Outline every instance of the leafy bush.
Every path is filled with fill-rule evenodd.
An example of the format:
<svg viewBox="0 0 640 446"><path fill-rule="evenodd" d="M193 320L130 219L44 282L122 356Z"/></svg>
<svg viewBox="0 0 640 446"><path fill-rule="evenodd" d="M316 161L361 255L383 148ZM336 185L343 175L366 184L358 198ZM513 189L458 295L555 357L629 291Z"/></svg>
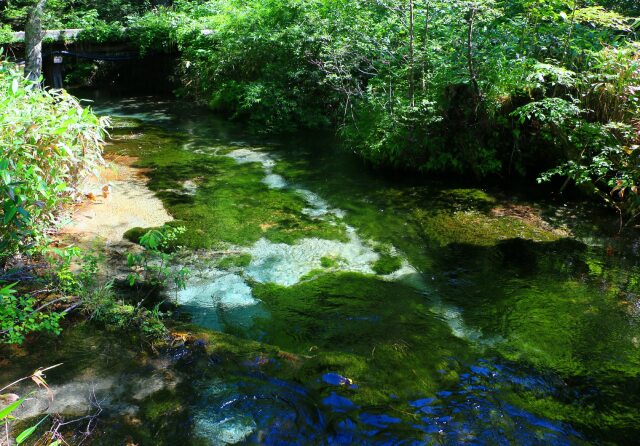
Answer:
<svg viewBox="0 0 640 446"><path fill-rule="evenodd" d="M102 162L101 146L106 120L98 118L88 109L80 107L79 101L63 91L42 89L26 80L16 66L0 60L0 138L0 249L0 261L18 251L29 251L46 245L45 231L55 224L56 215L62 204L71 200L77 195L77 185L84 175L96 168Z"/></svg>
<svg viewBox="0 0 640 446"><path fill-rule="evenodd" d="M83 176L101 164L101 145L106 121L95 116L90 110L82 108L77 100L63 91L43 90L38 85L25 80L21 71L13 64L0 60L0 273L11 256L23 254L23 262L33 262L36 256L48 259L50 267L39 278L45 285L46 292L35 294L33 285L3 284L0 290L0 342L22 343L29 333L42 331L60 333L59 322L64 313L57 312L55 307L68 301L67 296L78 296L86 285L82 282L95 272L95 263L83 261L80 276L70 273L73 260L84 257L77 248L48 249L48 231L56 225L58 214L63 204L71 202L78 194L77 187Z"/></svg>
<svg viewBox="0 0 640 446"><path fill-rule="evenodd" d="M223 2L212 2L200 7L192 3L184 3L178 11L183 29L177 36L182 55L183 93L195 97L215 110L225 113L233 117L246 118L260 125L262 130L279 132L292 130L301 127L323 127L331 123L331 110L337 103L335 94L322 85L322 74L312 62L320 49L319 33L313 22L311 5L306 2L269 0L252 4L235 0ZM209 28L211 33L203 36L193 23L191 8L197 9L198 28Z"/></svg>
<svg viewBox="0 0 640 446"><path fill-rule="evenodd" d="M97 20L89 26L85 28L78 34L77 39L79 41L85 42L100 43L110 42L111 43L120 41L125 39L124 28L118 23L109 23L101 20Z"/></svg>
<svg viewBox="0 0 640 446"><path fill-rule="evenodd" d="M555 176L563 176L601 197L603 201L618 210L622 218L632 221L639 215L640 207L640 56L640 43L631 43L616 48L606 47L591 54L593 67L579 76L571 75L570 92L562 97L551 97L531 102L515 110L512 114L521 126L527 126L528 135L539 138L556 149L556 159L560 163L540 176L539 181L548 181Z"/></svg>
<svg viewBox="0 0 640 446"><path fill-rule="evenodd" d="M108 329L119 330L127 330L136 331L151 342L165 338L167 334L167 330L162 320L167 315L159 310L159 305L154 306L151 310L141 305L134 305L118 298L111 282L95 288L83 298L83 309L91 319L105 325Z"/></svg>
<svg viewBox="0 0 640 446"><path fill-rule="evenodd" d="M16 284L3 285L0 289L0 343L20 344L24 341L27 334L38 331L45 331L57 334L61 331L59 322L63 315L59 313L39 311L37 300L33 297L28 295L18 295L14 288Z"/></svg>
<svg viewBox="0 0 640 446"><path fill-rule="evenodd" d="M14 40L13 35L13 30L7 25L0 24L0 43L10 43Z"/></svg>
<svg viewBox="0 0 640 446"><path fill-rule="evenodd" d="M144 249L142 253L129 253L128 258L128 264L132 271L128 277L130 285L133 286L137 283L154 288L164 288L172 282L176 289L183 289L189 274L189 270L185 268L175 270L172 266L172 261L175 256L175 242L180 234L184 233L186 229L182 227L172 227L166 226L159 229L151 229L140 237L139 243Z"/></svg>

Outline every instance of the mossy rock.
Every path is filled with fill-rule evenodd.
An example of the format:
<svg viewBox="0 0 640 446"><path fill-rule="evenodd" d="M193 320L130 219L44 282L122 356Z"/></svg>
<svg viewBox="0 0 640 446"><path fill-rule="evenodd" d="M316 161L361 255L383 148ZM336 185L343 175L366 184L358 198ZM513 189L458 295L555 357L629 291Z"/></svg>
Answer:
<svg viewBox="0 0 640 446"><path fill-rule="evenodd" d="M156 229L161 229L159 228L149 228L135 227L128 230L124 233L123 238L135 244L139 244L140 240L144 234L151 230Z"/></svg>

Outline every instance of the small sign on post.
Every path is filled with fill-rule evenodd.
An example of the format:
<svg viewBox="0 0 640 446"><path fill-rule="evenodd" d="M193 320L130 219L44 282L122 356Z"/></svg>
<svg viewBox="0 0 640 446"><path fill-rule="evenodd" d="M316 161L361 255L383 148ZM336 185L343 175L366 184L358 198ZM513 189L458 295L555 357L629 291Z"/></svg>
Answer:
<svg viewBox="0 0 640 446"><path fill-rule="evenodd" d="M59 89L63 88L63 78L62 69L63 57L60 55L54 55L53 60L52 74L53 86L54 88Z"/></svg>

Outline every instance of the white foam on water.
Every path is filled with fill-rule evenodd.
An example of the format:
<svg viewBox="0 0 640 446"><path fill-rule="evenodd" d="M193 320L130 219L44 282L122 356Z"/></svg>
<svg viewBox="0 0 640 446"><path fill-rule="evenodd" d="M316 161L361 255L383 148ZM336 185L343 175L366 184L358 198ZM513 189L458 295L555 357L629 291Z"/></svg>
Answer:
<svg viewBox="0 0 640 446"><path fill-rule="evenodd" d="M271 173L266 175L264 179L262 180L269 188L274 189L282 189L286 187L287 183L285 179L280 175Z"/></svg>
<svg viewBox="0 0 640 446"><path fill-rule="evenodd" d="M306 189L298 188L294 191L301 195L310 206L309 208L304 208L301 212L312 217L321 217L330 214L332 214L341 219L345 217L345 212L342 210L330 207L329 203L327 202L318 195Z"/></svg>
<svg viewBox="0 0 640 446"><path fill-rule="evenodd" d="M272 156L266 153L261 152L254 150L243 148L239 149L236 149L224 155L232 158L240 164L251 163L260 163L264 168L269 170L269 173L276 163Z"/></svg>
<svg viewBox="0 0 640 446"><path fill-rule="evenodd" d="M211 276L205 280L201 279L194 283L192 283L184 290L178 291L178 303L183 304L196 305L206 307L212 307L233 308L254 305L259 302L252 295L251 289L242 277L236 274L229 273L213 270Z"/></svg>

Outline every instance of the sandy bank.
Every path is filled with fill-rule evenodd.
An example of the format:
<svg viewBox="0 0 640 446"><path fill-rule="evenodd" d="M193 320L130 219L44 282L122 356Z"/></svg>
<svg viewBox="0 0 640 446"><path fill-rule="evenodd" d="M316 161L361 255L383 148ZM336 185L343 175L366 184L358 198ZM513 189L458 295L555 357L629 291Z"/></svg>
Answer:
<svg viewBox="0 0 640 446"><path fill-rule="evenodd" d="M98 240L110 246L124 243L123 236L126 231L135 227L154 227L161 226L173 219L166 210L161 202L147 186L148 179L142 169L132 167L134 159L127 157L119 157L108 160L107 166L101 169L98 175L89 177L82 184L81 189L87 198L73 210L70 222L61 229L61 235L69 235L79 243L84 244ZM103 188L106 184L111 188L107 196L103 196Z"/></svg>

